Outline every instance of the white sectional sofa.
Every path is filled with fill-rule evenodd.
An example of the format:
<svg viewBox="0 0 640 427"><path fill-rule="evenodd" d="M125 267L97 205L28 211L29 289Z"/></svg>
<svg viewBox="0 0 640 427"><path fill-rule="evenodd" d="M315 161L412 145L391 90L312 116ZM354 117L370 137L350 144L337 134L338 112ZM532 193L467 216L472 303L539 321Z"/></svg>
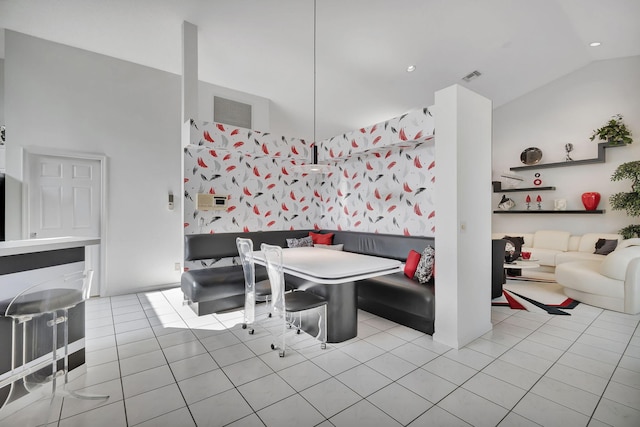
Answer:
<svg viewBox="0 0 640 427"><path fill-rule="evenodd" d="M640 314L640 238L623 240L614 251L605 256L603 260L586 260L566 262L559 265L556 270L557 282L563 286L565 294L569 297L587 304L616 311L632 314Z"/></svg>
<svg viewBox="0 0 640 427"><path fill-rule="evenodd" d="M542 230L532 233L510 232L498 232L492 233L492 239L501 239L506 236L523 237L524 241L522 251L528 251L532 253L531 257L541 267L534 269L522 269L522 276L540 279L555 280L555 270L557 266L563 263L575 261L604 261L605 255L594 254L596 242L600 239L617 240L619 245L623 239L622 235L607 233L589 233L582 235L572 235L568 232L556 230Z"/></svg>

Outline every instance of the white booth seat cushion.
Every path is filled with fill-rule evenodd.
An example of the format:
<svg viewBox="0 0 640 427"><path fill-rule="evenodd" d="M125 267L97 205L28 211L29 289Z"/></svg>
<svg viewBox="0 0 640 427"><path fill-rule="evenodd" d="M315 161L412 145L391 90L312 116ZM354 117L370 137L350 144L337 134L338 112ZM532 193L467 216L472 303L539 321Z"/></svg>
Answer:
<svg viewBox="0 0 640 427"><path fill-rule="evenodd" d="M600 239L613 240L618 240L618 244L623 240L622 236L617 234L599 233L587 233L582 236L577 250L580 252L591 253L595 253L595 246L596 242Z"/></svg>
<svg viewBox="0 0 640 427"><path fill-rule="evenodd" d="M640 246L629 246L618 250L615 250L606 256L600 265L600 273L605 276L617 280L624 281L628 265L633 258L640 258Z"/></svg>
<svg viewBox="0 0 640 427"><path fill-rule="evenodd" d="M564 287L588 293L623 299L624 297L624 281L604 276L600 273L600 268L601 262L597 261L578 261L559 265L556 269L555 273L557 282Z"/></svg>
<svg viewBox="0 0 640 427"><path fill-rule="evenodd" d="M557 255L561 254L562 252L556 250L542 249L536 247L532 248L528 247L523 247L521 251L527 251L531 252L531 259L535 260L535 263L539 264L542 266L556 266L556 259Z"/></svg>
<svg viewBox="0 0 640 427"><path fill-rule="evenodd" d="M533 248L548 249L559 251L568 251L570 234L569 232L553 230L541 230L534 233L533 244Z"/></svg>
<svg viewBox="0 0 640 427"><path fill-rule="evenodd" d="M559 252L556 256L555 263L556 261L556 266L566 262L579 261L597 261L601 262L605 259L605 255L601 255L592 253L573 251L569 251L567 252Z"/></svg>

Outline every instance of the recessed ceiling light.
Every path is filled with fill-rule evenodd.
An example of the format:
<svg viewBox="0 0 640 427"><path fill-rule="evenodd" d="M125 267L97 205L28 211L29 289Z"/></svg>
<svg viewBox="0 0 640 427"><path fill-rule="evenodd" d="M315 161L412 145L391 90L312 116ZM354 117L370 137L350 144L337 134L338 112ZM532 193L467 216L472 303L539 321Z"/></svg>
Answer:
<svg viewBox="0 0 640 427"><path fill-rule="evenodd" d="M596 47L601 45L601 42L593 42L588 45L591 47Z"/></svg>
<svg viewBox="0 0 640 427"><path fill-rule="evenodd" d="M415 71L416 67L415 65L409 65L406 70L407 72L411 72Z"/></svg>

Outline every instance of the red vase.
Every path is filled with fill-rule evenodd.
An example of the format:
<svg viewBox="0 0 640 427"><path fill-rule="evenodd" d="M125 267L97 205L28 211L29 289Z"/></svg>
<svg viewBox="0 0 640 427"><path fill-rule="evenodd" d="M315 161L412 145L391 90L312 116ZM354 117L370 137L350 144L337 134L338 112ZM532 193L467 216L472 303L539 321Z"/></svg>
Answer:
<svg viewBox="0 0 640 427"><path fill-rule="evenodd" d="M589 211L596 210L597 207L600 201L601 196L600 193L596 192L587 192L582 194L582 202L586 210Z"/></svg>

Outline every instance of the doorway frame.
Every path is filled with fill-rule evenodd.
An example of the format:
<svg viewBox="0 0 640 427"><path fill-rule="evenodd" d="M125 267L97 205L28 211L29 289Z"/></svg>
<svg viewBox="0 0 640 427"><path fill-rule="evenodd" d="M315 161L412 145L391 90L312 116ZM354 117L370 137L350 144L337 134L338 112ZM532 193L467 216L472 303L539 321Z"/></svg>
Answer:
<svg viewBox="0 0 640 427"><path fill-rule="evenodd" d="M108 158L105 154L82 152L78 151L36 146L21 147L22 154L23 172L22 199L22 239L29 239L30 216L29 195L30 160L31 156L52 156L73 159L100 161L101 177L100 218L100 283L99 296L102 297L108 295L106 254L107 216L107 174Z"/></svg>

